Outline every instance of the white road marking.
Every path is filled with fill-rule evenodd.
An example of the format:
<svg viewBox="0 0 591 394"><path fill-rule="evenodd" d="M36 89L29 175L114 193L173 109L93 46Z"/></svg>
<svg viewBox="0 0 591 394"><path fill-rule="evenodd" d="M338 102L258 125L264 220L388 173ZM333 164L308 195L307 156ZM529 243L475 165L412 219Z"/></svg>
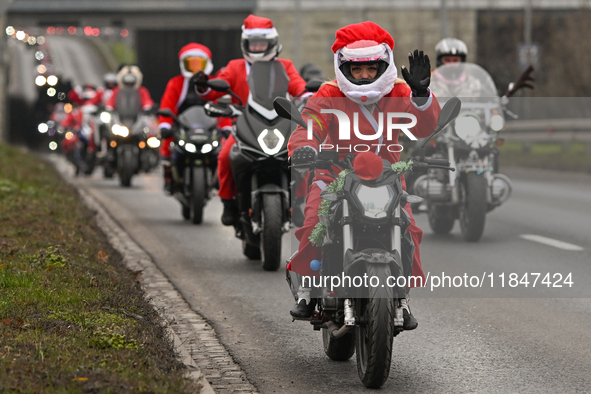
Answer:
<svg viewBox="0 0 591 394"><path fill-rule="evenodd" d="M524 239L536 242L555 247L560 249L572 251L581 251L585 249L579 246L550 238L549 238L538 235L528 234L523 234L519 236Z"/></svg>

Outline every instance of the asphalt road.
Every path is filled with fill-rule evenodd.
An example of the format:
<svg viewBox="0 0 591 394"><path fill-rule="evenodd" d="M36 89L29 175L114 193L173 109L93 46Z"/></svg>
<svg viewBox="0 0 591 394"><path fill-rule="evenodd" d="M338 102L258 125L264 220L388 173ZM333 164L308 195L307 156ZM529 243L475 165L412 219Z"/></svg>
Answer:
<svg viewBox="0 0 591 394"><path fill-rule="evenodd" d="M419 321L418 330L403 333L396 338L390 378L383 388L385 392L442 393L452 392L523 393L588 392L591 388L591 225L591 176L557 176L549 172L509 171L514 183L514 195L508 203L488 215L485 234L479 243L469 244L462 242L457 224L449 236L436 236L429 230L425 215L417 216L417 222L425 232L421 250L424 269L432 275L479 275L494 272L495 287L490 294L481 289L413 289L412 308ZM203 225L196 226L182 219L177 201L162 194L160 173L134 177L132 188L122 189L116 180L102 180L97 172L92 178L79 178L76 182L90 192L152 257L193 308L210 321L222 342L262 393L340 392L355 393L367 391L358 380L354 357L348 362L331 362L323 353L321 335L305 322L292 322L288 312L293 302L285 278L285 271L264 272L257 261L250 261L242 256L240 242L234 238L233 230L220 224L221 205L217 196L207 205ZM515 272L573 273L573 287L564 289L519 287L515 293L499 291L499 273ZM578 246L581 250L565 250L563 244L546 244L522 238L523 235L536 235ZM290 241L286 234L283 253L286 259L290 254ZM555 295L566 298L548 298Z"/></svg>

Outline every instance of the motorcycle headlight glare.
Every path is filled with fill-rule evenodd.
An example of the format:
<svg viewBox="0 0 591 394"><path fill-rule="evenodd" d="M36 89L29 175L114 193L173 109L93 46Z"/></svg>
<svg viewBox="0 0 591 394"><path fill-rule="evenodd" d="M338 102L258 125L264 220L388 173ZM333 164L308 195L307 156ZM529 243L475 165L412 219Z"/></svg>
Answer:
<svg viewBox="0 0 591 394"><path fill-rule="evenodd" d="M285 141L285 137L283 135L279 130L275 129L271 130L265 128L261 133L257 139L261 148L266 154L273 155L280 151Z"/></svg>
<svg viewBox="0 0 591 394"><path fill-rule="evenodd" d="M113 124L112 130L113 134L123 137L127 137L129 134L129 129L125 126L124 126L116 124L114 126Z"/></svg>
<svg viewBox="0 0 591 394"><path fill-rule="evenodd" d="M458 136L464 140L472 139L478 135L482 130L479 120L473 116L459 116L455 121L455 131Z"/></svg>
<svg viewBox="0 0 591 394"><path fill-rule="evenodd" d="M363 208L363 215L366 217L376 219L383 218L388 215L387 211L388 207L394 196L393 190L388 185L384 185L376 188L360 185L356 192L356 195Z"/></svg>
<svg viewBox="0 0 591 394"><path fill-rule="evenodd" d="M500 131L504 126L505 121L504 120L502 116L498 114L496 114L491 117L490 124L491 129L496 132L496 131Z"/></svg>
<svg viewBox="0 0 591 394"><path fill-rule="evenodd" d="M158 138L154 137L151 137L147 139L147 145L151 148L158 148L160 145L160 141Z"/></svg>
<svg viewBox="0 0 591 394"><path fill-rule="evenodd" d="M111 114L108 112L101 112L100 117L101 122L105 124L110 123L111 119Z"/></svg>
<svg viewBox="0 0 591 394"><path fill-rule="evenodd" d="M186 143L184 146L184 148L187 152L194 153L197 151L196 146L194 144L190 143Z"/></svg>
<svg viewBox="0 0 591 394"><path fill-rule="evenodd" d="M49 129L48 125L45 123L40 123L38 126L38 131L41 133L47 133Z"/></svg>
<svg viewBox="0 0 591 394"><path fill-rule="evenodd" d="M54 141L51 141L49 144L49 148L53 151L57 149L58 148L58 144Z"/></svg>
<svg viewBox="0 0 591 394"><path fill-rule="evenodd" d="M213 150L213 146L210 144L204 144L201 149L201 153L204 154L206 154L212 151Z"/></svg>

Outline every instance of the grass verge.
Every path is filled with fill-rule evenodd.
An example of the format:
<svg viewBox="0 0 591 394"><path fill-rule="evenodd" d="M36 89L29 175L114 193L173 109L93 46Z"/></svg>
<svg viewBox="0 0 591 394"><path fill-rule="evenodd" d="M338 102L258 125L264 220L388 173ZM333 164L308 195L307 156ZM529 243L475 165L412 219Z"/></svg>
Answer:
<svg viewBox="0 0 591 394"><path fill-rule="evenodd" d="M505 142L500 148L500 157L501 173L504 166L513 166L574 172L591 173L591 155L587 153L585 145L581 143L573 143L569 145L568 149L564 149L561 143L547 143L533 144L530 148L528 152L523 151L522 144L515 142Z"/></svg>
<svg viewBox="0 0 591 394"><path fill-rule="evenodd" d="M29 393L74 393L97 392L120 393L177 393L196 392L198 388L194 382L184 378L185 367L174 357L171 341L166 335L158 314L146 300L137 280L138 274L127 270L96 225L93 214L80 201L74 188L64 182L50 164L0 143L0 392Z"/></svg>

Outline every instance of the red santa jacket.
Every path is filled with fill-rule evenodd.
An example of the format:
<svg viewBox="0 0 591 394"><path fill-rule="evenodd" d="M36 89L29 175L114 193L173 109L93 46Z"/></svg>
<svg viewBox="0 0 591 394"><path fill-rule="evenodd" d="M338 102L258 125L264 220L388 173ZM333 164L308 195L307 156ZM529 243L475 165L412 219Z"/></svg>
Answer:
<svg viewBox="0 0 591 394"><path fill-rule="evenodd" d="M181 75L177 75L169 80L160 103L160 109L170 109L177 116L179 109L185 100L188 92L190 79ZM159 129L164 128L171 128L173 122L172 118L159 115L158 119L159 123ZM218 127L222 129L231 129L232 125L231 119L227 118L218 118Z"/></svg>
<svg viewBox="0 0 591 394"><path fill-rule="evenodd" d="M228 82L232 91L246 104L249 93L249 87L247 82L247 78L250 65L243 59L236 59L229 62L227 66L219 71L215 76L215 79L222 79ZM290 60L277 58L276 61L280 61L283 65L287 73L289 80L288 91L290 95L295 96L299 95L305 91L306 82L299 74ZM226 93L209 90L201 96L208 101L212 101L224 95ZM231 98L233 103L238 104L238 102L235 98Z"/></svg>
<svg viewBox="0 0 591 394"><path fill-rule="evenodd" d="M296 148L309 145L319 151L321 143L324 150L338 150L341 154L341 160L348 153L354 154L369 150L392 163L399 161L400 153L400 147L395 146L398 142L400 131L395 129L391 132L391 139L388 139L387 127L388 123L387 114L392 112L411 114L417 118L417 124L408 130L417 138L423 138L429 136L437 124L440 107L436 99L432 94L424 105L418 107L411 97L411 90L402 80L398 80L391 92L375 104L372 114L375 122L370 121L364 113L369 114L368 111L346 97L338 88L335 81L323 85L320 89L308 102L302 113L303 120L308 124L308 119L312 119L313 131L312 139L308 139L308 130L300 126L292 133L288 146L291 156ZM321 109L334 109L342 111L347 114L350 121L350 137L347 141L339 139L339 121L336 114L326 113L321 113ZM381 112L383 129L380 138L370 138L378 134L374 126L380 125L378 117ZM392 118L391 123L397 124L410 123L411 118ZM357 117L357 128L354 124Z"/></svg>
<svg viewBox="0 0 591 394"><path fill-rule="evenodd" d="M141 86L140 85L139 90L142 110L147 110L151 108L154 104L149 92L145 87ZM115 87L110 98L104 107L109 110L114 110L119 89L119 87Z"/></svg>

